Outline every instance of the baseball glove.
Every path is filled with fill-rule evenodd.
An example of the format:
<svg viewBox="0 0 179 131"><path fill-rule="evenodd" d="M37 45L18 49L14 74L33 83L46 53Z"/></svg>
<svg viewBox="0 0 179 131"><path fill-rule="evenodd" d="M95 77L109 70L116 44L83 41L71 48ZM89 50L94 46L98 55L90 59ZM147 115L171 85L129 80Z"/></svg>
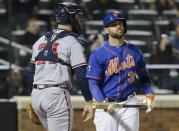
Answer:
<svg viewBox="0 0 179 131"><path fill-rule="evenodd" d="M26 109L28 114L28 115L30 119L34 124L41 125L41 123L38 117L34 111L31 103L29 104L28 105Z"/></svg>

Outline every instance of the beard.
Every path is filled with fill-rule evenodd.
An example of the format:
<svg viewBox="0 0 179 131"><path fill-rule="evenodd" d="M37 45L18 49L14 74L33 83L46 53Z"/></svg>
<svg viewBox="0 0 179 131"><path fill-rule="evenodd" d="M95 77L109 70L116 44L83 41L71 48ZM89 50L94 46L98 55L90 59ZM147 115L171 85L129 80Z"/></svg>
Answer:
<svg viewBox="0 0 179 131"><path fill-rule="evenodd" d="M115 32L109 30L109 35L114 38L117 39L121 39L124 35L124 30L119 31L115 31Z"/></svg>

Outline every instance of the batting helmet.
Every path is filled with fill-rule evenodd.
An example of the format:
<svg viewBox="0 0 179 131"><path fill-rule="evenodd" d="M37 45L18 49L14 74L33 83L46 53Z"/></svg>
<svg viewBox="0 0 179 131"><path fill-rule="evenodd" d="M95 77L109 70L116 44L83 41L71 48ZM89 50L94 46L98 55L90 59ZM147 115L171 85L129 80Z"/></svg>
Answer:
<svg viewBox="0 0 179 131"><path fill-rule="evenodd" d="M111 12L107 14L106 15L103 20L103 23L104 27L108 27L112 22L119 20L123 21L124 27L124 33L128 32L127 31L127 25L126 20L118 11L115 11Z"/></svg>
<svg viewBox="0 0 179 131"><path fill-rule="evenodd" d="M73 28L73 31L79 34L83 33L82 32L83 24L83 12L81 7L74 3L68 2L64 3L58 3L58 4L55 8L54 13L55 17L55 21L59 24L71 24Z"/></svg>

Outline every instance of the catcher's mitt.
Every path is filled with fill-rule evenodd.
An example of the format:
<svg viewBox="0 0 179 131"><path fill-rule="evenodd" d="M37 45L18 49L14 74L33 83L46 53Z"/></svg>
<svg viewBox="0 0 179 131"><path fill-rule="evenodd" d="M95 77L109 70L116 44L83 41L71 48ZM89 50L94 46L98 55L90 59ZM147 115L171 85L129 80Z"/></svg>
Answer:
<svg viewBox="0 0 179 131"><path fill-rule="evenodd" d="M28 103L27 109L26 109L30 119L34 124L40 125L41 123L38 117L34 111L32 107L32 106L31 102L29 105Z"/></svg>

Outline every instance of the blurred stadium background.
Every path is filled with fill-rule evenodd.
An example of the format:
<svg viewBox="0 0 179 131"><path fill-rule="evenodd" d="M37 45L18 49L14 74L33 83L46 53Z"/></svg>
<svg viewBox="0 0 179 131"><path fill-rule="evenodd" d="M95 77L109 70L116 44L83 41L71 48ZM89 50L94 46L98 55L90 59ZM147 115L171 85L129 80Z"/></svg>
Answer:
<svg viewBox="0 0 179 131"><path fill-rule="evenodd" d="M29 63L32 51L32 46L37 39L46 32L55 28L55 23L53 17L53 9L57 2L74 2L82 6L85 13L85 30L84 35L89 42L87 46L87 59L90 54L90 52L102 44L107 38L107 37L103 30L102 19L106 13L112 10L118 10L123 13L127 20L128 30L125 38L138 46L144 55L154 89L155 93L157 94L156 109L150 115L145 115L143 110L141 112L140 123L140 131L179 131L179 110L179 95L178 97L179 89L179 0L0 0L0 115L4 117L0 117L0 131L44 131L41 127L33 125L28 119L25 110L25 106L30 100L31 87L28 86L28 77ZM73 104L75 109L75 121L73 131L91 131L95 130L91 120L89 123L82 123L81 113L83 105L83 99L79 90L75 87L75 83L71 91ZM141 87L137 92L142 100L143 97ZM9 121L12 126L8 126Z"/></svg>

